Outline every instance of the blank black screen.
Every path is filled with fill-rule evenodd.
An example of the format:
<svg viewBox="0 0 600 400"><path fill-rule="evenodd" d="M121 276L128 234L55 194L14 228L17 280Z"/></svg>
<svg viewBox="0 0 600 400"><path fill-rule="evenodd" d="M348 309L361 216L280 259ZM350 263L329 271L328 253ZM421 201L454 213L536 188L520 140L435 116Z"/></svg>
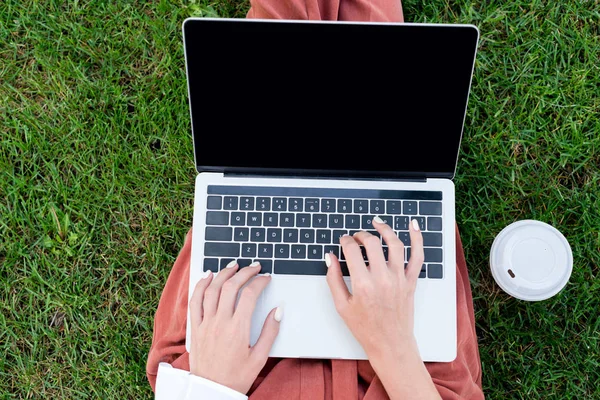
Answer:
<svg viewBox="0 0 600 400"><path fill-rule="evenodd" d="M310 23L272 21L191 19L184 23L185 50L196 164L199 170L235 171L261 169L281 171L332 172L364 175L431 176L453 176L462 132L478 38L477 28L471 26L406 24Z"/></svg>

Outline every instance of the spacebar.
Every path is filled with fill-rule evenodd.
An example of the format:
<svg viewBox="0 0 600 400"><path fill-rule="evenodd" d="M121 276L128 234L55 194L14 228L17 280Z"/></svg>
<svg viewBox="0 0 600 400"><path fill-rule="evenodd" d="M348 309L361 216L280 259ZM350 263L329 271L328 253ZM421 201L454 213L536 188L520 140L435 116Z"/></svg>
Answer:
<svg viewBox="0 0 600 400"><path fill-rule="evenodd" d="M313 260L315 261L308 260L304 261L300 260L275 260L274 269L274 274L286 274L309 275L326 275L327 269L325 262L321 260Z"/></svg>

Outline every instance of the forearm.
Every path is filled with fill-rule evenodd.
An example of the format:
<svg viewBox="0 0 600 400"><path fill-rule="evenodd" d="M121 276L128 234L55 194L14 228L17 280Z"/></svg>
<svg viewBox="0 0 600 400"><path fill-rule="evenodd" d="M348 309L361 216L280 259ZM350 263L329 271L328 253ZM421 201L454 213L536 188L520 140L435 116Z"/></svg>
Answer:
<svg viewBox="0 0 600 400"><path fill-rule="evenodd" d="M387 393L391 400L408 398L413 399L441 399L429 373L426 368L419 354L416 345L405 348L401 353L386 352L370 360L374 370L381 381Z"/></svg>

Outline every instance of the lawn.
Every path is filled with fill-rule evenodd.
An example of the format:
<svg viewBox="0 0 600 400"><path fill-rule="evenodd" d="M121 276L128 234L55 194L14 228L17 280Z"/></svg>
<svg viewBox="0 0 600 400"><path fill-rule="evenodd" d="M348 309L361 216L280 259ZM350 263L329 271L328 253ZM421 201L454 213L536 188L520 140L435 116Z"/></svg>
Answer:
<svg viewBox="0 0 600 400"><path fill-rule="evenodd" d="M144 371L152 333L153 314L168 273L192 221L194 170L180 25L186 16L244 17L249 3L242 1L64 1L4 0L0 5L0 355L0 398L143 398L152 396ZM457 175L457 215L470 271L482 363L484 389L489 399L585 399L600 398L600 268L600 7L597 1L487 1L405 0L404 9L406 21L473 23L480 28L481 38ZM538 219L560 229L571 243L574 259L573 274L566 288L550 300L532 303L512 299L498 288L489 272L488 257L493 238L504 226L518 219Z"/></svg>

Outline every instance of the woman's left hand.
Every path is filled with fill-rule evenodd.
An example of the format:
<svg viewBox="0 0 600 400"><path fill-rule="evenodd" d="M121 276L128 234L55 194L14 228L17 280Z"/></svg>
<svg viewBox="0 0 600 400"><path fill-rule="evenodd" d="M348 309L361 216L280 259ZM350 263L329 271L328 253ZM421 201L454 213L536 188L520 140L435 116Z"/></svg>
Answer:
<svg viewBox="0 0 600 400"><path fill-rule="evenodd" d="M238 265L233 261L228 267L222 269L216 277L210 271L197 284L190 302L190 321L192 329L190 356L190 373L205 378L233 389L241 393L246 394L267 361L270 350L278 333L282 314L282 308L273 309L267 317L261 334L256 344L250 348L250 331L251 317L256 305L257 299L270 281L270 276L256 276L261 269L259 265L245 267L238 271ZM237 307L235 306L239 291L242 290ZM253 277L255 277L243 290L242 288Z"/></svg>

